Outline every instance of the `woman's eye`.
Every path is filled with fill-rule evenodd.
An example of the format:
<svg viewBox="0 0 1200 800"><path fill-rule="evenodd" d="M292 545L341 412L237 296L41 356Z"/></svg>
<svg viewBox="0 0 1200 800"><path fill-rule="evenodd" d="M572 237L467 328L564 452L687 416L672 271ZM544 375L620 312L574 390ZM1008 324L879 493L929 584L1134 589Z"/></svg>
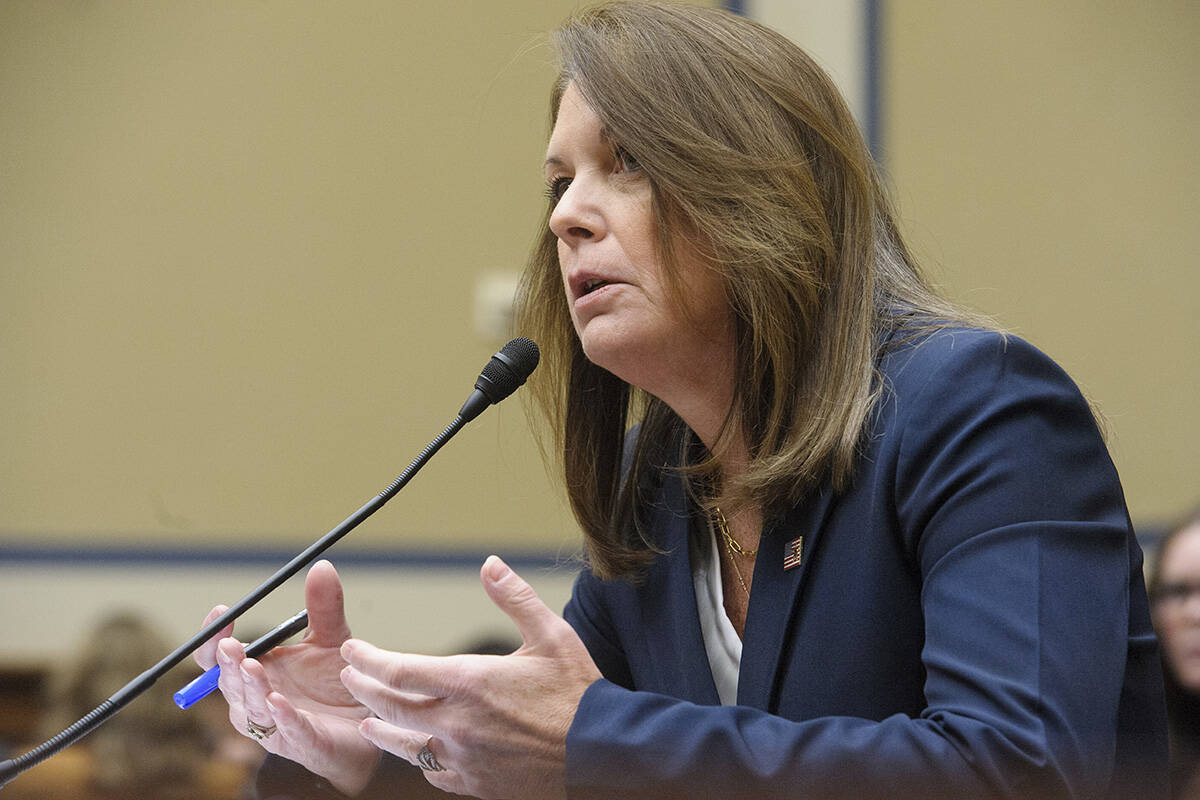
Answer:
<svg viewBox="0 0 1200 800"><path fill-rule="evenodd" d="M551 178L547 183L546 196L553 202L558 202L566 192L571 183L571 178L565 177Z"/></svg>
<svg viewBox="0 0 1200 800"><path fill-rule="evenodd" d="M621 171L630 172L636 172L641 170L642 166L636 157L620 146L615 147L615 158Z"/></svg>

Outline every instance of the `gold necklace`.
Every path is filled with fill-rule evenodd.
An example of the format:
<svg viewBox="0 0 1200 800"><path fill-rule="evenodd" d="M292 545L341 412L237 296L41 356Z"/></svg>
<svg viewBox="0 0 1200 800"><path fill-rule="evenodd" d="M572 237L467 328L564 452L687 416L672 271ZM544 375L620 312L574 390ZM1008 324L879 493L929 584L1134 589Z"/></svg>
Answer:
<svg viewBox="0 0 1200 800"><path fill-rule="evenodd" d="M749 598L749 591L737 562L736 555L753 558L758 550L747 551L731 536L726 519L719 508L715 508L715 518L717 526L724 539L726 548L730 557L730 563L733 568L739 584L745 596Z"/></svg>
<svg viewBox="0 0 1200 800"><path fill-rule="evenodd" d="M718 528L724 538L727 548L733 553L749 558L754 558L757 553L757 549L753 550L745 550L732 536L729 530L727 521L723 513L719 507L714 507L715 516Z"/></svg>
<svg viewBox="0 0 1200 800"><path fill-rule="evenodd" d="M742 576L740 569L734 556L734 552L728 541L726 543L726 547L730 555L730 563L733 568L739 584L742 589L744 594L748 599L749 593L748 588Z"/></svg>

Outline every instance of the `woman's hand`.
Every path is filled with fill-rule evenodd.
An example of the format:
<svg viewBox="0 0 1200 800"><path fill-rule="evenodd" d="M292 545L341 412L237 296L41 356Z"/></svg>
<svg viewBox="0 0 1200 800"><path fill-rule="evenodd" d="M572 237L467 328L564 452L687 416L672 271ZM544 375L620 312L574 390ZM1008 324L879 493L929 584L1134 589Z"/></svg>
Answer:
<svg viewBox="0 0 1200 800"><path fill-rule="evenodd" d="M363 789L374 771L379 755L377 748L359 734L359 724L370 712L348 692L339 679L345 662L338 651L351 634L344 613L342 588L336 571L328 561L319 561L310 569L304 586L309 628L301 643L274 649L260 659L245 658L243 644L229 636L233 627L226 628L195 652L196 662L205 669L221 664L219 687L229 706L229 719L238 732L256 739L269 752L288 758L326 779L338 790L352 796ZM203 624L207 624L226 610L220 605L211 611ZM270 734L254 736L251 724Z"/></svg>
<svg viewBox="0 0 1200 800"><path fill-rule="evenodd" d="M424 773L431 784L443 790L485 798L565 798L565 738L583 693L601 675L575 631L541 601L529 585L494 555L484 563L480 576L491 599L514 620L525 643L510 656L455 656L443 658L387 652L360 640L348 640L341 648L348 665L341 676L348 691L378 716L361 721L362 735L382 748L428 770ZM422 763L421 750L427 747L434 760ZM442 771L428 771L431 766L440 766Z"/></svg>

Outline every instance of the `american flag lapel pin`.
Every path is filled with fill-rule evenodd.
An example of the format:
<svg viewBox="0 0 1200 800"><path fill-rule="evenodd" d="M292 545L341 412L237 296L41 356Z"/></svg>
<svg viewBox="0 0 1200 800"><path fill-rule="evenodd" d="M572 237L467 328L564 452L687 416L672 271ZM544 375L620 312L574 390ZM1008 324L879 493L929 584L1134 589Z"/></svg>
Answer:
<svg viewBox="0 0 1200 800"><path fill-rule="evenodd" d="M783 566L784 570L789 570L800 565L802 557L803 536L799 536L789 542L785 549L783 561Z"/></svg>

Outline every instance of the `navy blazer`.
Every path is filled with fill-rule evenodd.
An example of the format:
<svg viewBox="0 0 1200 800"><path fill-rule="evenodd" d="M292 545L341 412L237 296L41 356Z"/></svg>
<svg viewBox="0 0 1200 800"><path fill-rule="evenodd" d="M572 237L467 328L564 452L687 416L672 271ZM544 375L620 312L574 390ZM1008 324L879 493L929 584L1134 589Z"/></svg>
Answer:
<svg viewBox="0 0 1200 800"><path fill-rule="evenodd" d="M763 530L750 597L736 707L720 707L703 645L692 581L688 537L703 530L679 478L664 476L650 527L665 555L656 558L641 582L601 581L584 570L565 612L605 677L587 689L567 738L567 786L569 797L810 798L1165 797L1166 742L1161 677L1136 545L1117 475L1085 399L1061 369L1025 341L989 332L957 329L891 345L880 364L884 392L861 448L852 486L836 495L827 484ZM802 536L800 565L784 569L785 547Z"/></svg>

